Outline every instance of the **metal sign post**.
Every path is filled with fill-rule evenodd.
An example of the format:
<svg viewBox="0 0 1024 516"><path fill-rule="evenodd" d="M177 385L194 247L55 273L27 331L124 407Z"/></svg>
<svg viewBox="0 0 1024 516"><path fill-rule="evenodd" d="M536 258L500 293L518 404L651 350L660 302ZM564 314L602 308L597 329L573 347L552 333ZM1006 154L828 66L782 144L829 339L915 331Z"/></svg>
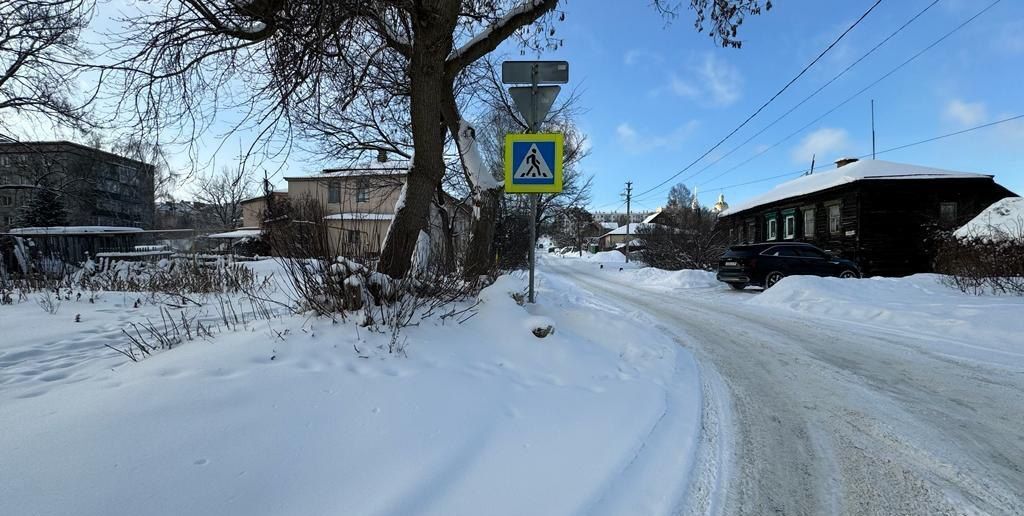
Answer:
<svg viewBox="0 0 1024 516"><path fill-rule="evenodd" d="M563 84L568 82L568 61L504 61L502 65L502 83L507 84L529 84L529 87L513 87L508 89L517 107L527 122L529 135L507 135L505 145L505 162L506 192L521 192L530 194L529 303L535 303L536 222L539 192L560 192L562 185L562 164L563 134L537 135L541 123L546 117L560 91L559 86L540 86L544 84Z"/></svg>

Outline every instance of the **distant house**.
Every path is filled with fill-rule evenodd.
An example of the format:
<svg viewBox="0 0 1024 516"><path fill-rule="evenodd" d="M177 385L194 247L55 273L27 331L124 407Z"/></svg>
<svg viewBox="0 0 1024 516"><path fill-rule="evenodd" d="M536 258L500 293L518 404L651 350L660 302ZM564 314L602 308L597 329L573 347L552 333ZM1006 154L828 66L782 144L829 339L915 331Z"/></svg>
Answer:
<svg viewBox="0 0 1024 516"><path fill-rule="evenodd" d="M293 208L309 202L318 207L323 217L319 222L326 225L331 252L346 256L371 257L380 253L408 174L409 160L388 160L386 154L380 153L375 161L350 167L326 169L318 174L307 176L285 177L288 184L287 199ZM456 247L463 245L469 238L470 211L467 205L445 193L446 204L452 223ZM428 224L432 242L443 242L442 216L434 209ZM247 226L256 220L253 215L263 207L255 200L243 207L243 218Z"/></svg>
<svg viewBox="0 0 1024 516"><path fill-rule="evenodd" d="M245 200L240 203L242 214L242 228L257 229L262 226L267 206L267 199L264 194L259 196ZM288 199L288 191L275 191L270 194L277 201L282 202Z"/></svg>
<svg viewBox="0 0 1024 516"><path fill-rule="evenodd" d="M836 169L805 176L786 182L763 194L725 209L719 215L719 226L733 243L749 242L794 241L808 242L858 262L867 275L900 275L930 271L933 254L929 241L931 229L953 229L972 218L995 201L1015 194L994 182L992 175L944 170L878 160L843 159L838 161Z"/></svg>
<svg viewBox="0 0 1024 516"><path fill-rule="evenodd" d="M625 246L628 240L629 246L632 250L633 248L642 247L642 239L637 238L637 232L650 227L655 224L641 222L621 226L600 236L598 240L598 246L600 250L613 250Z"/></svg>

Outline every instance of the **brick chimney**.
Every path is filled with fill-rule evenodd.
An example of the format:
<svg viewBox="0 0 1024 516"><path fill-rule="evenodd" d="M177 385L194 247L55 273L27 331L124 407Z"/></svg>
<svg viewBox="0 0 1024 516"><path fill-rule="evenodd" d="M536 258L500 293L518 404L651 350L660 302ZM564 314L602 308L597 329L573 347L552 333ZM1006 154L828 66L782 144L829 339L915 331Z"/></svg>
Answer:
<svg viewBox="0 0 1024 516"><path fill-rule="evenodd" d="M858 158L849 157L845 157L839 159L835 161L837 168L840 168L846 165L859 161Z"/></svg>
<svg viewBox="0 0 1024 516"><path fill-rule="evenodd" d="M387 151L383 150L378 150L377 158L377 162L382 163L384 163L388 161Z"/></svg>

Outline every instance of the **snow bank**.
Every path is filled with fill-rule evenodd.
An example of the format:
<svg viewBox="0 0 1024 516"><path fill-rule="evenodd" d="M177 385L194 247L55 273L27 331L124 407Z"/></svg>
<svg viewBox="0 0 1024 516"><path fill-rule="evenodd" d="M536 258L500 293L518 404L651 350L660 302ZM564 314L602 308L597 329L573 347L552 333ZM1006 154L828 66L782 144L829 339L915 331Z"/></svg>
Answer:
<svg viewBox="0 0 1024 516"><path fill-rule="evenodd" d="M68 301L52 316L30 301L0 308L4 333L0 349L0 514L152 515L377 514L673 514L685 491L700 425L700 385L694 358L637 314L624 313L541 273L538 305L519 306L509 293L524 291L523 277L504 277L483 291L474 315L461 324L452 319L428 319L399 333L407 359L385 353L391 336L331 320L288 315L185 344L133 364L103 345L120 345L127 323L161 319L154 304L135 307L136 296L107 293L95 303ZM553 321L558 331L540 340L530 330L537 321ZM273 260L246 264L259 271L279 271Z"/></svg>
<svg viewBox="0 0 1024 516"><path fill-rule="evenodd" d="M582 259L586 261L604 263L625 263L626 259L625 255L618 251L606 251L595 253L589 253L585 251L583 254Z"/></svg>
<svg viewBox="0 0 1024 516"><path fill-rule="evenodd" d="M1024 298L968 295L942 284L939 275L919 274L904 278L839 279L810 276L791 276L745 302L762 307L775 307L791 311L815 314L852 322L862 322L894 330L935 336L937 342L945 338L955 339L985 350L1024 356Z"/></svg>
<svg viewBox="0 0 1024 516"><path fill-rule="evenodd" d="M1024 239L1024 197L1008 197L994 203L988 207L973 219L963 226L955 231L954 235L959 238L978 238L988 240L1003 240Z"/></svg>
<svg viewBox="0 0 1024 516"><path fill-rule="evenodd" d="M643 286L690 289L703 288L719 288L724 285L716 280L714 272L699 270L690 270L670 271L649 267L617 272L621 275L622 280L634 285Z"/></svg>

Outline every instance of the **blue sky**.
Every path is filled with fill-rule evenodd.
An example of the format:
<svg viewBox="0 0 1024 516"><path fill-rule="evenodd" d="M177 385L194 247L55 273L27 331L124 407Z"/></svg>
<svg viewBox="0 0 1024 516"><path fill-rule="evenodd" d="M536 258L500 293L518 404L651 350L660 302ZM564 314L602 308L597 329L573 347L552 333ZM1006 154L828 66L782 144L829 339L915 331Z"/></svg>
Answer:
<svg viewBox="0 0 1024 516"><path fill-rule="evenodd" d="M692 29L692 13L685 11L670 25L642 1L630 6L576 0L563 3L567 18L557 28L565 47L540 57L570 61L570 87L581 87L584 113L578 121L590 138L591 152L582 167L596 178L591 209L620 209L624 182L633 181L635 194L646 191L682 169L752 113L870 7L872 0L779 0L767 14L746 20L741 30L742 49L723 49ZM871 153L870 100L875 99L876 143L878 151L1024 113L1024 97L1020 92L1024 54L1024 1L1005 0L908 65L819 122L734 171L729 169L802 127L886 73L988 5L990 0L942 0L865 60L784 119L707 170L689 177L745 140L814 91L928 5L932 0L885 0L813 68L747 126L706 159L657 191L636 197L634 207L641 209L663 205L667 189L679 179L698 187L701 203L712 204L719 193L736 202L785 181L785 177L741 186L733 186L807 168L814 153L819 167L831 168L836 157ZM1018 193L1024 193L1024 119L883 155L879 159L994 174L998 182Z"/></svg>
<svg viewBox="0 0 1024 516"><path fill-rule="evenodd" d="M819 170L840 156L860 156L871 152L870 100L876 101L877 149L882 150L1024 113L1021 64L1024 60L1024 1L1004 0L937 46L825 118L787 140L783 139L868 85L990 4L992 0L943 0L818 95L730 155L721 158L814 91L927 6L933 0L885 0L814 67L748 125L707 158L654 192L644 193L680 171L752 113L870 7L874 0L777 0L771 12L748 19L741 29L742 49L723 49L692 27L692 12L684 11L671 24L649 7L647 1L561 0L567 19L555 25L565 47L536 57L570 61L570 88L579 88L583 113L577 122L588 135L591 150L581 167L595 178L591 210L624 210L620 194L626 181L633 181L635 209L653 209L663 204L669 187L679 181L698 189L701 202L710 205L721 192L733 203L762 192L787 178L765 179L806 169L815 153ZM881 155L880 159L994 174L998 182L1018 193L1024 193L1024 119L935 142ZM245 132L220 140L233 116L225 112L222 123L197 143L200 163L207 171L236 164ZM285 164L264 163L277 178L312 172L325 164L293 155ZM109 29L114 12L133 9L131 0L102 2L94 20L95 30ZM49 139L54 132L29 125L21 137ZM508 43L497 55L522 60L518 48ZM188 165L183 151L171 159ZM177 195L187 197L189 185L181 185ZM738 166L773 144L766 153Z"/></svg>

